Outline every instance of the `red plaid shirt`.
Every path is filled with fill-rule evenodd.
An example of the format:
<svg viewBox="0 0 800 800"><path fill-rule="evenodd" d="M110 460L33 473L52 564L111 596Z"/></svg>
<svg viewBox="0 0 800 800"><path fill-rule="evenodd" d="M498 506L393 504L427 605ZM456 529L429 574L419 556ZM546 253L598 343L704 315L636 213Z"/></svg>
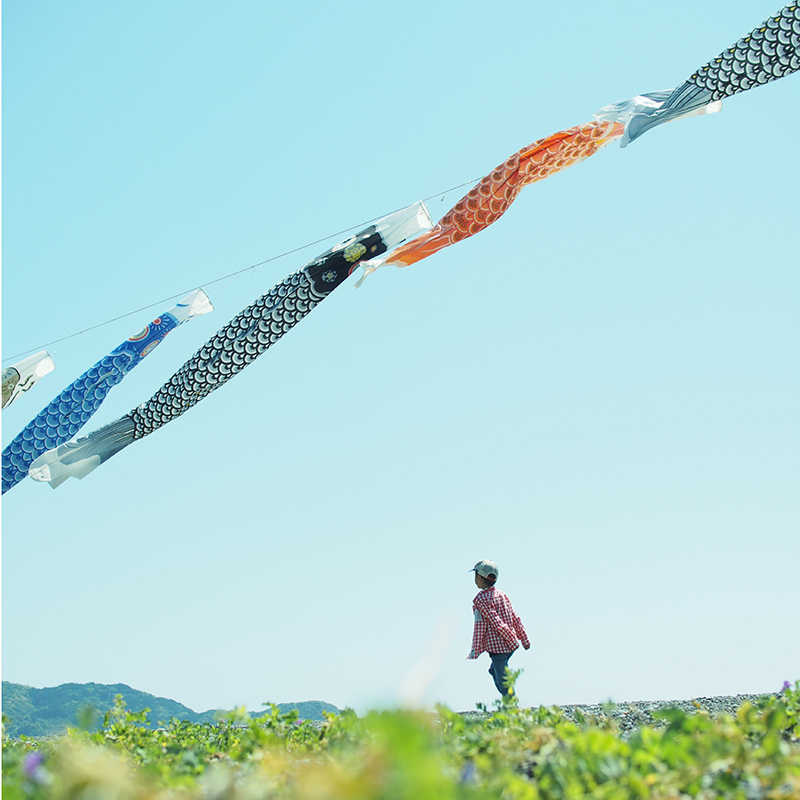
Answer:
<svg viewBox="0 0 800 800"><path fill-rule="evenodd" d="M483 652L498 653L511 653L519 647L518 638L527 650L530 646L529 639L519 617L515 612L507 595L494 587L489 587L480 591L473 600L473 607L475 618L472 648L468 658L475 659Z"/></svg>

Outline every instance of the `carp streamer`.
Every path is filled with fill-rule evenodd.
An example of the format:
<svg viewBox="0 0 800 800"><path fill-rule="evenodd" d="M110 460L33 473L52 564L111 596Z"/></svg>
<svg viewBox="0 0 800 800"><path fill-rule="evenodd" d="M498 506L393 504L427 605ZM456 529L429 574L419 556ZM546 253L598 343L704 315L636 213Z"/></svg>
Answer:
<svg viewBox="0 0 800 800"><path fill-rule="evenodd" d="M345 281L364 258L377 256L430 225L430 218L423 204L419 203L384 218L326 252L290 275L242 311L210 339L145 403L121 418L81 439L49 450L34 461L29 474L37 480L49 482L54 489L70 476L81 478L133 442L151 433L182 414L247 367Z"/></svg>

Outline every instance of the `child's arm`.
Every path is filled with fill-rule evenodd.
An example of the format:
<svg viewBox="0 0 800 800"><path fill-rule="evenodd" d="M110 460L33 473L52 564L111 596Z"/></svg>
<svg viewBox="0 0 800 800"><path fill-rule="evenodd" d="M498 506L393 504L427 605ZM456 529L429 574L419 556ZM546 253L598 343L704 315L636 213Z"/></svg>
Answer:
<svg viewBox="0 0 800 800"><path fill-rule="evenodd" d="M482 643L485 638L487 626L485 621L476 619L474 626L471 650L467 658L470 660L477 659L482 651Z"/></svg>
<svg viewBox="0 0 800 800"><path fill-rule="evenodd" d="M485 640L488 629L488 627L478 606L477 602L474 599L473 603L474 623L472 643L470 652L467 658L470 660L477 659L484 650L483 644Z"/></svg>
<svg viewBox="0 0 800 800"><path fill-rule="evenodd" d="M521 642L524 649L526 650L530 649L530 642L524 627L518 615L514 612L514 622L517 635Z"/></svg>

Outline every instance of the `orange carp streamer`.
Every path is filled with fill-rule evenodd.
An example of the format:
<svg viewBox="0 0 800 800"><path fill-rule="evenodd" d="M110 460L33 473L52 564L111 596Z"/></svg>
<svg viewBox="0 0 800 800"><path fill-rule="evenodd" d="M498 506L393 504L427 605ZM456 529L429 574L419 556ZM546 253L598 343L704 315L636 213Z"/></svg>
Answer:
<svg viewBox="0 0 800 800"><path fill-rule="evenodd" d="M523 148L485 177L466 195L430 230L396 249L383 259L377 259L363 264L368 271L384 264L394 264L401 267L415 263L454 243L474 235L489 226L502 216L524 186L544 179L589 157L624 134L624 125L618 122L594 121L555 133Z"/></svg>

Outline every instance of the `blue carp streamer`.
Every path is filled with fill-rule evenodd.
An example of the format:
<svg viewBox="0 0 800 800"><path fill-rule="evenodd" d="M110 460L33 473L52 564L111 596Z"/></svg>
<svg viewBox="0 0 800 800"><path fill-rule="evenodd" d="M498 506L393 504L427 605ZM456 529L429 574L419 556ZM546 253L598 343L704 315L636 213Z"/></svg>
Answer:
<svg viewBox="0 0 800 800"><path fill-rule="evenodd" d="M2 452L2 493L6 492L26 477L30 466L39 455L66 442L78 432L98 409L110 391L176 327L189 319L209 311L213 308L204 292L198 289L181 302L154 320L141 331L122 343L73 382L31 421Z"/></svg>
<svg viewBox="0 0 800 800"><path fill-rule="evenodd" d="M671 120L718 110L720 100L783 77L800 70L800 3L790 3L723 52L693 73L684 83L672 90L642 95L604 108L595 115L598 119L625 122L626 130L621 143L623 147L651 128Z"/></svg>
<svg viewBox="0 0 800 800"><path fill-rule="evenodd" d="M37 480L49 482L54 489L70 476L81 478L134 441L151 433L182 414L253 362L349 277L361 261L378 256L407 238L430 226L431 221L424 204L418 203L382 219L318 257L290 275L242 311L200 348L148 401L125 416L93 432L87 437L63 445L42 455L31 465L30 475Z"/></svg>

